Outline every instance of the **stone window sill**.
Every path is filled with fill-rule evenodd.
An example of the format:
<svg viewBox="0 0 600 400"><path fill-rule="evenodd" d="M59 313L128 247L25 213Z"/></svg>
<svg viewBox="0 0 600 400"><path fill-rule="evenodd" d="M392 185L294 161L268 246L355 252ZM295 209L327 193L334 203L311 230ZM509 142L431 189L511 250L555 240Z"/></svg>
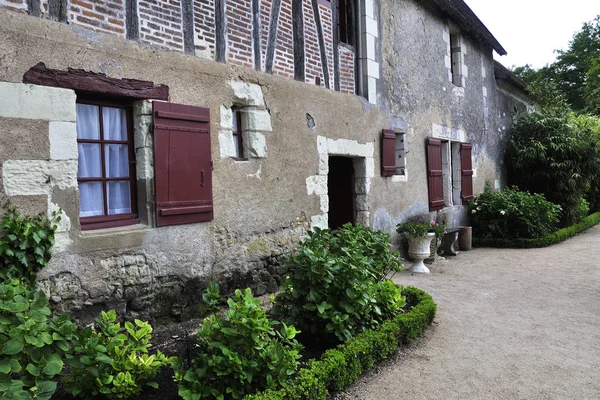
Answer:
<svg viewBox="0 0 600 400"><path fill-rule="evenodd" d="M408 178L407 174L403 174L405 175L393 175L392 178L392 182L408 182Z"/></svg>
<svg viewBox="0 0 600 400"><path fill-rule="evenodd" d="M137 223L139 224L128 225L126 226L108 228L82 231L80 233L80 237L84 238L102 236L120 234L142 231L150 231L151 229L146 225Z"/></svg>

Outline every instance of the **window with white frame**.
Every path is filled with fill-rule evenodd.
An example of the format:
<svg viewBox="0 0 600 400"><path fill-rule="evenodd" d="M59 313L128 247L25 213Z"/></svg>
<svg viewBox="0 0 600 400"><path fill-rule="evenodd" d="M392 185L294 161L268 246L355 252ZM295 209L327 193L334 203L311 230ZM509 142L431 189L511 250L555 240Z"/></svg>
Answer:
<svg viewBox="0 0 600 400"><path fill-rule="evenodd" d="M395 149L395 159L396 171L395 175L406 175L406 157L407 151L406 134L402 132L396 132Z"/></svg>
<svg viewBox="0 0 600 400"><path fill-rule="evenodd" d="M443 186L444 206L461 205L461 167L460 146L460 142L446 141L442 141L441 145L442 161L442 174Z"/></svg>

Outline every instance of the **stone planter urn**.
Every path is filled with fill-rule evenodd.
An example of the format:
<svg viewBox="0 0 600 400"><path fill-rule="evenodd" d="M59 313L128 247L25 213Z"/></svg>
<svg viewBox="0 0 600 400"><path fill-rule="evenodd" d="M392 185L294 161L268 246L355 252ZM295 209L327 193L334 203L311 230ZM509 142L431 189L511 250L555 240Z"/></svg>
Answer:
<svg viewBox="0 0 600 400"><path fill-rule="evenodd" d="M423 261L429 257L431 252L431 240L435 237L435 233L427 233L427 236L419 236L415 237L411 236L407 236L409 244L408 254L410 258L414 262L409 271L416 273L430 273L429 269L424 265Z"/></svg>

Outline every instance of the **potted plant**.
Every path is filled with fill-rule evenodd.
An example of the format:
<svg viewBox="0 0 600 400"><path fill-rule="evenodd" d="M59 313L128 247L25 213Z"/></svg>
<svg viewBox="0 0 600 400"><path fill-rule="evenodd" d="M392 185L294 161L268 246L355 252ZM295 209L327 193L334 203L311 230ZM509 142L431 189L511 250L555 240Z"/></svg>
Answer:
<svg viewBox="0 0 600 400"><path fill-rule="evenodd" d="M445 225L437 223L436 221L424 218L418 218L418 219L398 224L396 229L398 233L402 233L407 237L409 244L409 249L408 254L411 260L415 261L410 270L416 273L430 273L429 269L424 265L423 261L430 256L430 252L431 240L435 237L442 237L445 232Z"/></svg>

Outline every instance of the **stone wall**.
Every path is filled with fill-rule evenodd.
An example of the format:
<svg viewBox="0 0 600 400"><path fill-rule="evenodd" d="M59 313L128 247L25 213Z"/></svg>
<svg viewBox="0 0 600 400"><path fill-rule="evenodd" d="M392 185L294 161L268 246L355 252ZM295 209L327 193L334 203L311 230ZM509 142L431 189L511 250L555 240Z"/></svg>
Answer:
<svg viewBox="0 0 600 400"><path fill-rule="evenodd" d="M428 136L473 143L476 191L488 180L503 182L502 145L508 132L513 108L521 103L505 89L500 90L494 78L491 49L466 35L465 65L469 71L462 91L455 88L449 80L447 65L447 23L410 0L373 2L363 17L379 22L369 28L373 50L364 56L363 80L376 80L380 90L360 97L281 77L291 74L282 51L293 52L292 46L277 47L272 75L244 67L218 63L178 51L158 51L145 43L0 9L0 53L7 62L0 67L0 201L9 199L28 213L62 211L64 216L51 265L40 273L39 281L57 309L75 312L79 319L93 318L99 309L113 307L128 317L138 316L163 321L184 319L196 314L202 290L211 279L221 282L226 293L237 287L252 287L256 294L273 291L279 285L284 258L311 228L327 226L329 209L329 156L352 157L355 182L353 193L356 222L392 233L396 224L415 214L429 212L424 141ZM75 91L22 84L23 75L39 61L58 71L74 68L103 73L112 78L140 79L169 86L170 102L209 108L213 175L214 221L157 228L154 222L154 181L151 99L134 102L134 134L140 225L94 231L80 231L75 122ZM406 174L385 178L380 175L380 137L383 128L404 133L406 140ZM242 161L232 158L232 106L243 108L247 159ZM465 217L462 205L443 210L452 226L464 223ZM291 26L290 1L282 0L278 26ZM349 54L341 63L350 72L353 59ZM352 84L341 77L340 86L350 93ZM207 40L207 54L213 52L212 42ZM276 41L287 41L289 37L278 34Z"/></svg>

